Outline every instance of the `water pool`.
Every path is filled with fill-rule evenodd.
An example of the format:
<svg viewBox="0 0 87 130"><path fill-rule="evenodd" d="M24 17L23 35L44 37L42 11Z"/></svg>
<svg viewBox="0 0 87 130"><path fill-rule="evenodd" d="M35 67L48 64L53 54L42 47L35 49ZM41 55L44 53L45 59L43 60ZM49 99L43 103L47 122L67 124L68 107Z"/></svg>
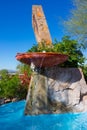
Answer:
<svg viewBox="0 0 87 130"><path fill-rule="evenodd" d="M54 114L34 116L24 116L24 112L25 102L23 99L23 101L15 102L16 103L11 103L1 106L0 107L0 130L87 130L87 113L78 113L72 114L74 113L60 114Z"/></svg>

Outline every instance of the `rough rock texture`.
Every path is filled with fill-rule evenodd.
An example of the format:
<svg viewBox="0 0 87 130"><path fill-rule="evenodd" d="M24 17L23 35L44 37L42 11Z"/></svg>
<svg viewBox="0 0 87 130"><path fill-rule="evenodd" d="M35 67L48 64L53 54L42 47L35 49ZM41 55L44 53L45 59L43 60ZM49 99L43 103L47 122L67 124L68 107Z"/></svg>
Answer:
<svg viewBox="0 0 87 130"><path fill-rule="evenodd" d="M30 81L29 89L27 97L27 102L25 110L25 114L31 114L29 115L33 114L48 113L47 108L47 102L48 104L47 99L47 89L48 89L46 84L48 83L46 83L47 81L46 77L42 75L37 73L38 72L34 72L31 78L31 83Z"/></svg>
<svg viewBox="0 0 87 130"><path fill-rule="evenodd" d="M31 82L29 86L29 89L27 97L27 101L25 109L25 114L33 114L50 113L54 113L71 112L82 112L87 111L87 86L81 69L75 68L60 68L56 66L54 67L42 69L39 71L34 73L32 76Z"/></svg>
<svg viewBox="0 0 87 130"><path fill-rule="evenodd" d="M42 43L40 42L45 41L46 43L46 45L51 45L52 43L51 37L50 34L46 20L42 7L43 6L38 5L40 6L36 5L33 5L32 8L32 24L36 38L38 43Z"/></svg>

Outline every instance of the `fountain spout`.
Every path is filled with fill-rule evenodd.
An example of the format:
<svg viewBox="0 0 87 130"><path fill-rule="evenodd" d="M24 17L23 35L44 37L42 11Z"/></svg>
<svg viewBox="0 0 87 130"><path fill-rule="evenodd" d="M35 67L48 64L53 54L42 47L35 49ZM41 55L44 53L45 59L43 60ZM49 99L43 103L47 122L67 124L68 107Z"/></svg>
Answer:
<svg viewBox="0 0 87 130"><path fill-rule="evenodd" d="M35 66L33 62L31 62L30 67L33 72L35 70Z"/></svg>

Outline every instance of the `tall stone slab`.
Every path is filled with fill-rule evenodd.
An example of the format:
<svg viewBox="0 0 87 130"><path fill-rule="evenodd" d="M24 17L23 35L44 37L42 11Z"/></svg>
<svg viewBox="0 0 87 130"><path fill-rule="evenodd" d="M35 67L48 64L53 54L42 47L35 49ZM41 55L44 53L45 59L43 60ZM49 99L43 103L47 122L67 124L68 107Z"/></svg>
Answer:
<svg viewBox="0 0 87 130"><path fill-rule="evenodd" d="M32 8L32 24L36 38L36 39L39 44L42 42L43 42L47 45L52 45L52 42L50 34L46 20L42 7L37 5L33 5Z"/></svg>
<svg viewBox="0 0 87 130"><path fill-rule="evenodd" d="M43 114L49 113L48 109L48 105L47 92L48 92L47 89L48 89L47 82L47 78L43 75L37 72L33 72L31 79L31 81L29 85L29 88L27 97L26 102L25 112L26 116L28 113L29 115L40 114L45 113Z"/></svg>

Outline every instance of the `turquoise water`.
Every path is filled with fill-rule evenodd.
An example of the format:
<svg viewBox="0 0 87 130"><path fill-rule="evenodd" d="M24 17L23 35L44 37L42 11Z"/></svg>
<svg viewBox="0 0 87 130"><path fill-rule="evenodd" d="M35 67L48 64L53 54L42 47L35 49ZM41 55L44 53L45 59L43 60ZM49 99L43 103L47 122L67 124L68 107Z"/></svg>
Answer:
<svg viewBox="0 0 87 130"><path fill-rule="evenodd" d="M54 114L34 116L24 116L24 112L25 102L23 99L23 101L15 102L16 103L11 103L4 105L0 107L0 130L87 130L87 113L83 113L71 114L73 113L65 114Z"/></svg>

